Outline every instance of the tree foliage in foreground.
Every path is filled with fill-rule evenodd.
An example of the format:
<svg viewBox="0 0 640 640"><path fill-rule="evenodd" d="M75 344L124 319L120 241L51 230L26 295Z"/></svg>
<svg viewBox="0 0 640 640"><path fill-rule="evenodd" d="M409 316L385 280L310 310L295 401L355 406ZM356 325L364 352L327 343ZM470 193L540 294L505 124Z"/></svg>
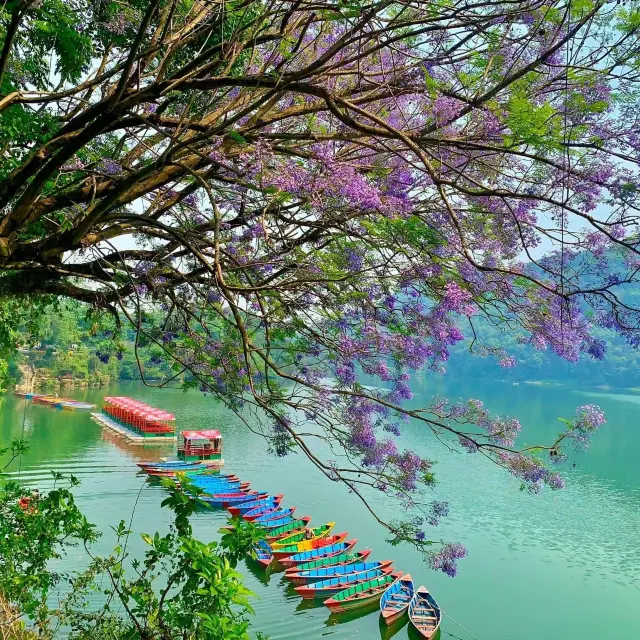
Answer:
<svg viewBox="0 0 640 640"><path fill-rule="evenodd" d="M241 576L235 569L237 561L261 536L259 528L245 521L234 522L235 531L223 535L221 541L205 543L194 538L189 519L198 505L207 506L193 497L199 490L182 477L183 490L168 482L169 495L161 505L174 511L173 521L167 532L141 535L149 547L143 558L132 558L126 544L131 533L123 520L114 530L117 543L109 556L93 556L92 545L100 535L82 514L75 503L71 488L79 481L56 474L56 483L65 483L40 496L35 496L11 481L0 488L0 598L14 606L40 639L59 637L62 632L71 639L166 640L248 640L251 591L243 586ZM82 547L82 552L73 551L75 559L81 566L75 571L66 574L55 570L55 561L65 556L72 547ZM30 501L26 507L18 502L26 498Z"/></svg>
<svg viewBox="0 0 640 640"><path fill-rule="evenodd" d="M464 550L453 544L432 553L422 523L436 524L447 508L414 495L417 488L433 483L433 460L402 450L394 438L410 419L458 450L482 454L511 472L529 489L562 486L561 478L545 464L563 459L562 447L571 441L581 446L604 419L597 407L583 406L554 442L542 447L517 447L518 420L493 416L475 400L410 408L410 371L442 368L452 345L473 334L480 316L506 332L518 329L531 349L548 349L569 360L604 357L606 346L592 331L597 326L614 329L634 347L638 342L638 309L624 297L624 285L638 280L638 91L640 11L637 0L622 3L599 0L432 1L138 0L93 3L82 0L10 0L1 8L0 99L0 293L62 296L84 301L136 327L136 347L154 344L173 365L177 377L189 372L192 385L218 398L260 427L277 455L300 450L329 478L344 482L364 500L371 486L424 511L415 522L386 523L397 538L412 539L431 553L432 565L451 574ZM507 367L514 359L501 348L488 348ZM332 447L332 459L318 453L317 438ZM362 372L380 383L373 389L359 384Z"/></svg>

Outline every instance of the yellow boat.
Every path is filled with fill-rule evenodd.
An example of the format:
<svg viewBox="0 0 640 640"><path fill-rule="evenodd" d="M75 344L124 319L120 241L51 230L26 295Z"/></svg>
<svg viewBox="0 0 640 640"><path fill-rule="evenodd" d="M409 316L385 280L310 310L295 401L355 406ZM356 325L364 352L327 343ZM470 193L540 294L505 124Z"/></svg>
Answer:
<svg viewBox="0 0 640 640"><path fill-rule="evenodd" d="M275 550L294 544L302 542L310 542L328 536L335 525L335 522L331 522L324 525L311 529L305 529L304 531L290 535L271 544L272 549ZM307 531L311 532L312 536L307 537Z"/></svg>

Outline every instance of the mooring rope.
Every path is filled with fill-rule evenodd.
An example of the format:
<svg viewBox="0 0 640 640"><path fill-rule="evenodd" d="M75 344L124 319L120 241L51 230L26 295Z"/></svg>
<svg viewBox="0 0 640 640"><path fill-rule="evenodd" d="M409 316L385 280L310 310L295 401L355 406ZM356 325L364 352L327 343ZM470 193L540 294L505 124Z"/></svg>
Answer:
<svg viewBox="0 0 640 640"><path fill-rule="evenodd" d="M446 616L453 622L457 625L470 636L476 640L480 639L453 618L452 616L440 608L441 613ZM457 637L452 634L448 633L453 637Z"/></svg>

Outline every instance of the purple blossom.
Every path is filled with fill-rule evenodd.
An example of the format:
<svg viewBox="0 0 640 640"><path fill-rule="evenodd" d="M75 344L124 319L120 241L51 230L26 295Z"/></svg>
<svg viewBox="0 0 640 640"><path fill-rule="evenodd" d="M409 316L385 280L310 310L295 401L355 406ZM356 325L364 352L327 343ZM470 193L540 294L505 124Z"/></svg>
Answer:
<svg viewBox="0 0 640 640"><path fill-rule="evenodd" d="M116 175L122 171L122 167L119 163L114 160L110 158L106 158L101 161L99 166L99 170L108 175Z"/></svg>
<svg viewBox="0 0 640 640"><path fill-rule="evenodd" d="M455 577L457 573L457 560L461 559L467 556L467 551L465 547L458 543L448 543L443 546L441 550L432 555L431 560L431 565L434 570L439 570L451 577Z"/></svg>

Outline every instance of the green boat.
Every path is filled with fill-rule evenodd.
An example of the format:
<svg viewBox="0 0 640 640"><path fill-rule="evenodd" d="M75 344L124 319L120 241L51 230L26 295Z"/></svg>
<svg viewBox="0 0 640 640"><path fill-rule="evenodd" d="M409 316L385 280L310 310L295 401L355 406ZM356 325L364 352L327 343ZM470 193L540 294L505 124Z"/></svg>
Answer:
<svg viewBox="0 0 640 640"><path fill-rule="evenodd" d="M307 540L312 540L324 537L328 535L336 524L333 522L311 529L311 536L307 538L307 531L303 530L302 532L290 535L275 542L271 545L275 550ZM271 531L270 536L273 535Z"/></svg>
<svg viewBox="0 0 640 640"><path fill-rule="evenodd" d="M344 590L323 602L329 608L332 613L338 613L348 611L357 608L368 606L378 602L387 588L401 576L403 572L395 572L391 574L378 577L358 584Z"/></svg>
<svg viewBox="0 0 640 640"><path fill-rule="evenodd" d="M306 518L293 520L293 521L275 528L267 531L266 536L269 540L274 540L279 537L299 529L304 529L310 521L310 517L304 517Z"/></svg>
<svg viewBox="0 0 640 640"><path fill-rule="evenodd" d="M290 568L285 572L285 577L299 572L337 566L341 566L353 564L359 562L364 562L371 552L370 548L359 552L347 553L340 554L336 556L320 558L316 560L303 563Z"/></svg>

